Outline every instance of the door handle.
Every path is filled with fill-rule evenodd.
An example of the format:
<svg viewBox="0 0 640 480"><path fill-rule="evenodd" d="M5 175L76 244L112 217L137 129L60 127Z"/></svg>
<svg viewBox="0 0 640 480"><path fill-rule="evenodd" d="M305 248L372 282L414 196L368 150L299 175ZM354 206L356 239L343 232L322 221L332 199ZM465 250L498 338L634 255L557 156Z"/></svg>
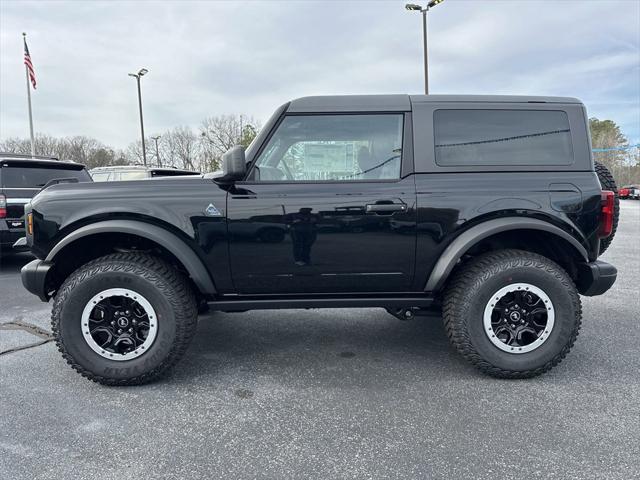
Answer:
<svg viewBox="0 0 640 480"><path fill-rule="evenodd" d="M395 212L402 212L407 211L407 205L403 203L378 203L374 204L367 204L365 207L367 213L391 214Z"/></svg>

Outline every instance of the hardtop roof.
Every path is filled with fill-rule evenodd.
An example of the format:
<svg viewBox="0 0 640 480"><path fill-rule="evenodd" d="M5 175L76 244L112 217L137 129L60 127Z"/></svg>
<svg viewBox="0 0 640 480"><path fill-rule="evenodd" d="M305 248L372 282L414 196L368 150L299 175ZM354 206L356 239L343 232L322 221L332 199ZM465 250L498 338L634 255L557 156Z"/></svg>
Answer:
<svg viewBox="0 0 640 480"><path fill-rule="evenodd" d="M390 94L386 95L346 95L324 96L310 96L298 98L291 101L287 109L288 113L339 112L359 112L410 111L412 103L543 103L566 104L582 104L579 99L571 97L541 96L491 95L423 95Z"/></svg>

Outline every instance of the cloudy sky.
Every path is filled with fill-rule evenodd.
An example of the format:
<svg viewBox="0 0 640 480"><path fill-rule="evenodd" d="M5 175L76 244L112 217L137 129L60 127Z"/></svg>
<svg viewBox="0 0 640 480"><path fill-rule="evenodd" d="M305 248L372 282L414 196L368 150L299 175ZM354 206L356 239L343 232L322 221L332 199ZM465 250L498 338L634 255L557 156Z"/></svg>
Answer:
<svg viewBox="0 0 640 480"><path fill-rule="evenodd" d="M423 88L420 14L404 11L404 1L158 1L73 2L0 0L0 138L28 135L25 76L22 60L22 31L28 32L28 41L39 84L33 95L35 131L58 136L88 135L115 147L124 147L139 137L135 81L126 74L145 66L150 73L142 79L146 133L155 134L178 125L196 126L207 116L236 112L266 120L274 108L292 98L305 95L364 93L421 93ZM513 94L576 96L584 101L591 116L616 120L633 143L640 141L640 0L589 0L447 0L429 12L430 93Z"/></svg>

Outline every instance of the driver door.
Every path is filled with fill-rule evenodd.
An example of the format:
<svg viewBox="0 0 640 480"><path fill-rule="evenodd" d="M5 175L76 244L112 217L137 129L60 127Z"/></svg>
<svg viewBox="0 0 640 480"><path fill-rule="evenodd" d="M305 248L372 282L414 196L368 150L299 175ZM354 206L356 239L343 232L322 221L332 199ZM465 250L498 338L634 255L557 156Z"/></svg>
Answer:
<svg viewBox="0 0 640 480"><path fill-rule="evenodd" d="M416 242L416 192L413 176L400 178L403 157L404 113L384 114L286 115L258 157L247 181L237 183L228 193L227 210L231 269L236 290L240 294L386 292L409 291L413 280Z"/></svg>

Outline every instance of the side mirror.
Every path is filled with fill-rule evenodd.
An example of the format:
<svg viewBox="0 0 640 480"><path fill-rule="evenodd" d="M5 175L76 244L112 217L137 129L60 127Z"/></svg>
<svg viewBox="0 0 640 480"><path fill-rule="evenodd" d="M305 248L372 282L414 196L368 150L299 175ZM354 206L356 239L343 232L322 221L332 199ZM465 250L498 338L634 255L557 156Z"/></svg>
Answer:
<svg viewBox="0 0 640 480"><path fill-rule="evenodd" d="M224 176L229 179L235 180L243 178L246 172L245 150L243 146L237 145L228 150L222 157L222 164Z"/></svg>

